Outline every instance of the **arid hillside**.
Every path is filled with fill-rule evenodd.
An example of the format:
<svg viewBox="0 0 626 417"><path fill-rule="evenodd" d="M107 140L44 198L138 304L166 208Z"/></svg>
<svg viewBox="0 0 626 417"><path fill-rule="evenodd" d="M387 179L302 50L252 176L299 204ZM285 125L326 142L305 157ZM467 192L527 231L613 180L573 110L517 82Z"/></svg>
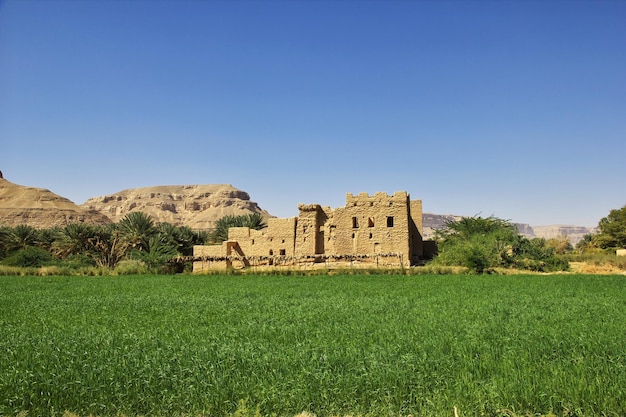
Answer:
<svg viewBox="0 0 626 417"><path fill-rule="evenodd" d="M77 222L102 225L111 223L110 219L102 214L79 206L66 198L60 196L46 189L17 185L0 177L0 225L13 226L24 224L39 228L50 228L56 226L64 226L68 224Z"/></svg>
<svg viewBox="0 0 626 417"><path fill-rule="evenodd" d="M114 194L91 198L81 205L83 209L96 211L110 218L113 222L117 222L130 212L140 211L150 215L158 222L165 222L177 225L184 225L196 230L207 230L212 228L215 221L226 215L241 215L258 213L266 217L273 217L268 213L259 207L257 203L252 201L247 193L227 184L209 184L205 185L185 185L157 186L128 189Z"/></svg>

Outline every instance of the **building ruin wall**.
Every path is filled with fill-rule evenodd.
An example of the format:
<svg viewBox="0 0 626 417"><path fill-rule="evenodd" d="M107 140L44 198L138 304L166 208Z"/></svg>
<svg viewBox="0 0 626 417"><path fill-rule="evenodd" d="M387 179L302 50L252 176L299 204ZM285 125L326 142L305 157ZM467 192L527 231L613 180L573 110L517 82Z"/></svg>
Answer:
<svg viewBox="0 0 626 417"><path fill-rule="evenodd" d="M346 194L346 206L333 209L315 204L300 204L298 217L284 219L270 218L265 229L229 228L228 241L220 245L194 246L194 272L210 269L226 268L233 265L228 258L247 258L259 265L293 264L307 262L317 262L358 257L360 261L386 265L410 266L423 256L423 242L422 205L421 200L410 200L409 194L403 191L388 195L382 191L371 196L366 193Z"/></svg>

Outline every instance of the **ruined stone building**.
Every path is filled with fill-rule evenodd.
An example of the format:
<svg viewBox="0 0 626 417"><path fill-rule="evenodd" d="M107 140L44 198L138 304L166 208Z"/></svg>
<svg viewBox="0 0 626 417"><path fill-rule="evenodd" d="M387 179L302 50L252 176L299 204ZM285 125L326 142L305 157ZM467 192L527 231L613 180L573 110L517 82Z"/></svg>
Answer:
<svg viewBox="0 0 626 417"><path fill-rule="evenodd" d="M299 204L299 216L291 218L268 218L266 229L258 230L242 227L230 228L227 241L219 245L194 246L194 272L212 269L236 268L255 266L304 265L323 262L327 263L356 262L362 265L410 266L416 264L423 256L422 200L411 200L407 192L401 191L390 196L385 193L377 193L371 196L366 193L355 195L347 194L345 207L332 209L315 204Z"/></svg>

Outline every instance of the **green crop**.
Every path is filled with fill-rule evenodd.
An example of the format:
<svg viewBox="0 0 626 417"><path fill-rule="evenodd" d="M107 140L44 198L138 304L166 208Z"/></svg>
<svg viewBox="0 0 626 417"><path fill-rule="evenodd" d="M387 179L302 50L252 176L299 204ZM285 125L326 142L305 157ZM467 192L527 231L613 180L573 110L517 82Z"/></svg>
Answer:
<svg viewBox="0 0 626 417"><path fill-rule="evenodd" d="M295 276L180 275L172 276L92 277L0 277L0 415L54 416L67 410L80 415L189 415L226 416L241 411L242 404L263 415L293 415L304 411L318 415L427 416L451 416L456 405L461 416L493 416L555 413L559 415L583 416L626 415L626 279L622 276L551 275L489 276L430 276L377 275Z"/></svg>

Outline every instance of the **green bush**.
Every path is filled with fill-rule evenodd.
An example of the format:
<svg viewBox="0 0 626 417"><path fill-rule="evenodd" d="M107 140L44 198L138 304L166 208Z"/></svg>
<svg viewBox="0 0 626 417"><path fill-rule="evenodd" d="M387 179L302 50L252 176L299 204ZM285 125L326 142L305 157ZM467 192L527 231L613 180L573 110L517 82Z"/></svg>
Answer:
<svg viewBox="0 0 626 417"><path fill-rule="evenodd" d="M521 236L513 225L507 221L492 217L487 218L475 217L470 217L448 223L446 229L437 232L439 255L434 261L433 265L460 266L466 267L469 273L481 274L487 272L492 272L494 268L517 268L540 272L548 272L568 269L568 262L556 256L554 247L547 244L546 239L527 239Z"/></svg>
<svg viewBox="0 0 626 417"><path fill-rule="evenodd" d="M45 250L34 246L27 246L26 248L18 250L9 255L2 263L7 266L24 267L39 267L48 264L54 260L51 254Z"/></svg>

